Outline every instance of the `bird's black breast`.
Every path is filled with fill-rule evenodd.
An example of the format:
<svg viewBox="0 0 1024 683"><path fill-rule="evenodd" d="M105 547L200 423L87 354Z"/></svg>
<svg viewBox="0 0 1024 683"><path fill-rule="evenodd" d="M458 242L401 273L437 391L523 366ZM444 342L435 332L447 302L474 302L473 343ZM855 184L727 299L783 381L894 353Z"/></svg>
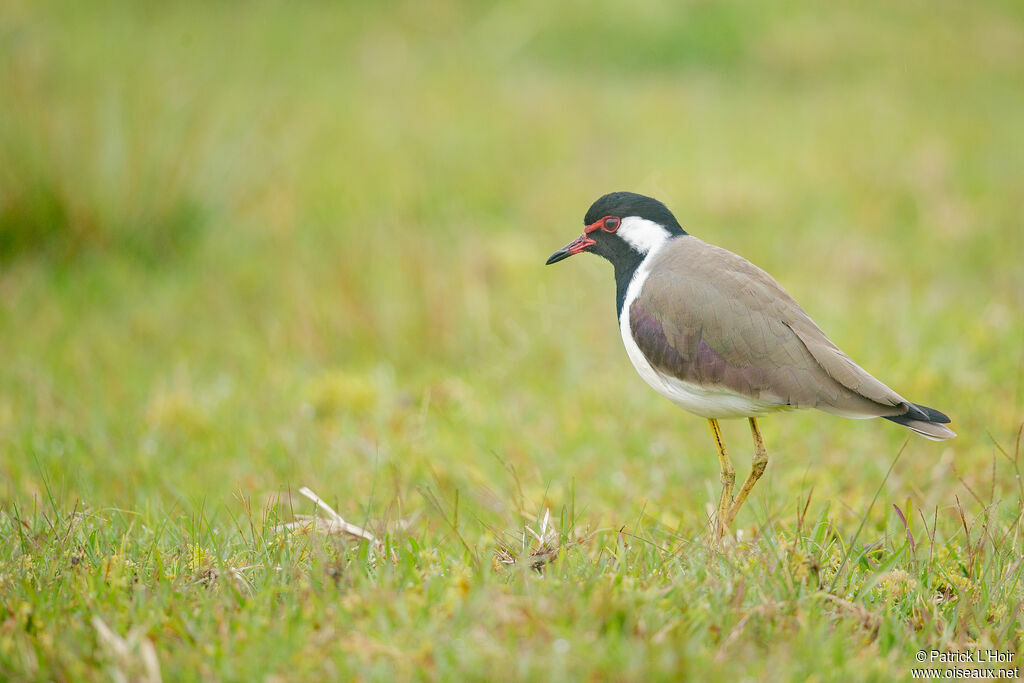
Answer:
<svg viewBox="0 0 1024 683"><path fill-rule="evenodd" d="M621 319L622 314L628 289L640 266L645 257L634 251L635 257L624 256L618 261L614 262L615 270L616 294L616 306L617 320Z"/></svg>

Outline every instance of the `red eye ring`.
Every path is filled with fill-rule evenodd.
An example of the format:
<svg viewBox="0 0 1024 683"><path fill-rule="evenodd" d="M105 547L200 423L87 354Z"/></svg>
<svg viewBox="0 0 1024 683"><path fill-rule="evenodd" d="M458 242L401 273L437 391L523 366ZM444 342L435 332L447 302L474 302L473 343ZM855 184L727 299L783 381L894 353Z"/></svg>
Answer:
<svg viewBox="0 0 1024 683"><path fill-rule="evenodd" d="M610 216L603 219L602 226L602 230L609 233L614 232L619 228L620 222L620 218L612 216Z"/></svg>

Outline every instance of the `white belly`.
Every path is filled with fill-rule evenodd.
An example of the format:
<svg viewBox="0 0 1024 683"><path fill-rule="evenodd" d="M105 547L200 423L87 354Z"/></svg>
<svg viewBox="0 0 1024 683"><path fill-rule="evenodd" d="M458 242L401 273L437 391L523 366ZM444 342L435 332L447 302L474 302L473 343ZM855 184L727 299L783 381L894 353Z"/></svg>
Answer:
<svg viewBox="0 0 1024 683"><path fill-rule="evenodd" d="M652 249L637 269L628 287L619 321L620 331L627 354L638 373L654 390L688 412L707 418L722 418L755 417L768 413L789 409L787 405L751 398L721 387L705 387L664 374L653 367L647 360L633 338L629 326L629 309L639 295L649 272L649 265L657 249Z"/></svg>
<svg viewBox="0 0 1024 683"><path fill-rule="evenodd" d="M725 418L756 417L769 413L787 409L790 406L755 399L721 388L709 388L668 376L658 371L648 363L631 337L627 329L623 335L629 357L640 376L657 392L688 412L707 418Z"/></svg>

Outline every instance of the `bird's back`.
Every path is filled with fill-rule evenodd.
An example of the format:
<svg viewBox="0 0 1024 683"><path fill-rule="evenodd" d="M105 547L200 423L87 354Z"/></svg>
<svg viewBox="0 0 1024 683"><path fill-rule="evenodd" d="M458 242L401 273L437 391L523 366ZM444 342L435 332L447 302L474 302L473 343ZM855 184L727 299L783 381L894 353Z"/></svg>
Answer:
<svg viewBox="0 0 1024 683"><path fill-rule="evenodd" d="M650 256L647 278L628 311L634 340L654 368L685 382L730 391L750 398L796 408L812 407L847 417L901 416L912 404L864 370L832 343L797 303L771 275L741 257L687 234L670 240Z"/></svg>

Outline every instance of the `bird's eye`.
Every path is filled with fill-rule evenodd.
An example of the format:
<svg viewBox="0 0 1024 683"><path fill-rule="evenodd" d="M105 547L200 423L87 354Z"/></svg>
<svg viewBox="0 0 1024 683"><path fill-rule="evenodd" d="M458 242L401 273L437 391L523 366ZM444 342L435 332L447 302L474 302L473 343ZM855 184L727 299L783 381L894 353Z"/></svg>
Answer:
<svg viewBox="0 0 1024 683"><path fill-rule="evenodd" d="M607 232L613 232L618 229L621 220L617 217L607 217L604 219L603 230Z"/></svg>

